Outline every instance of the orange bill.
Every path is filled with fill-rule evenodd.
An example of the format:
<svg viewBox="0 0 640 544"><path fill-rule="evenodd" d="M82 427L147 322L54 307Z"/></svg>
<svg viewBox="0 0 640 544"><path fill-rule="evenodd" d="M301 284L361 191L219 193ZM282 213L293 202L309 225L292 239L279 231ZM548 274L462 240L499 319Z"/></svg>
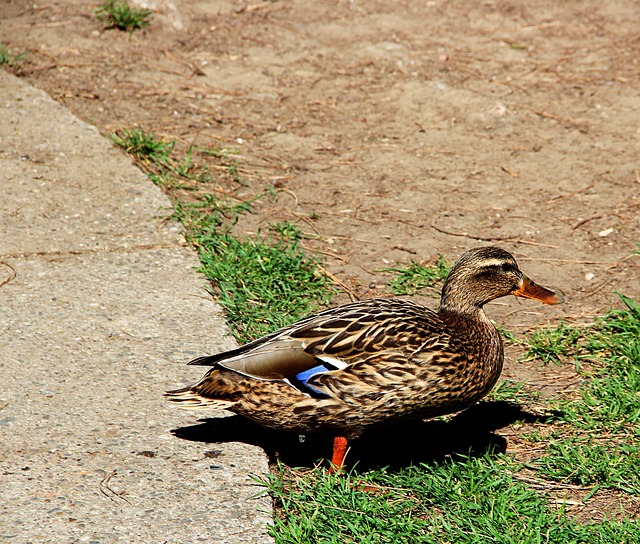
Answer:
<svg viewBox="0 0 640 544"><path fill-rule="evenodd" d="M549 290L535 283L525 276L519 288L515 290L512 295L537 300L546 304L558 304L564 302L564 297Z"/></svg>

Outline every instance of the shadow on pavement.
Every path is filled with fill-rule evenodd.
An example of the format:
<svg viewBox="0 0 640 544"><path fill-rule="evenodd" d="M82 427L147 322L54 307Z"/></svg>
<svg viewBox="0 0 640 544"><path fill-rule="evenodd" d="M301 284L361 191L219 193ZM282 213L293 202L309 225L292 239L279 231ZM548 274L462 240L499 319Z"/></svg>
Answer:
<svg viewBox="0 0 640 544"><path fill-rule="evenodd" d="M403 422L367 432L361 438L351 441L346 465L351 467L357 462L357 469L364 470L384 467L397 468L419 463L437 461L456 454L464 455L481 456L488 452L505 453L507 445L505 438L493 432L516 422L535 423L547 423L552 416L535 414L524 411L517 404L501 401L487 401L475 405L455 416L450 421L432 420ZM310 467L331 456L332 436L324 434L308 435L302 440L295 434L263 428L240 416L202 419L199 424L172 430L173 434L182 439L214 444L235 441L256 445L264 449L272 462L278 459L289 467Z"/></svg>

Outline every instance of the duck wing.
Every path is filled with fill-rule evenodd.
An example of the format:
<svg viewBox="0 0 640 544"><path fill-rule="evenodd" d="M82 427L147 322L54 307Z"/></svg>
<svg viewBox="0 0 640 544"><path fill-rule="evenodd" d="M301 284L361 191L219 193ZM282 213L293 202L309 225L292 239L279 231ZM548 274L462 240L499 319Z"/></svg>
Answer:
<svg viewBox="0 0 640 544"><path fill-rule="evenodd" d="M302 389L310 378L319 374L340 371L361 362L376 360L381 364L387 359L399 362L411 359L416 353L439 346L446 347L449 343L447 328L434 311L410 301L395 299L373 299L341 306L318 313L233 350L192 360L189 364L221 367L256 379L269 380L285 380Z"/></svg>

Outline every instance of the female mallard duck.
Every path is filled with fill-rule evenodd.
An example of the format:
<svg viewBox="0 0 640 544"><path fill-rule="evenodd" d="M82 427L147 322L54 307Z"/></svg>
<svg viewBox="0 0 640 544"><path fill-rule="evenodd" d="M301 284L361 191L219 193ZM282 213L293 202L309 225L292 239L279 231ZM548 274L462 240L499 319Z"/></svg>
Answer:
<svg viewBox="0 0 640 544"><path fill-rule="evenodd" d="M375 299L343 305L311 316L231 351L195 359L188 364L212 366L211 370L195 385L166 393L167 397L185 408L222 407L248 418L263 426L300 433L331 432L335 437L332 463L337 467L343 466L347 439L358 437L365 429L405 419L433 417L462 410L485 396L496 383L503 366L503 346L499 333L483 312L483 305L497 298L510 295L535 299L547 304L562 303L562 297L532 282L519 269L512 255L498 247L484 247L465 252L451 270L444 284L439 309L435 311L407 300Z"/></svg>

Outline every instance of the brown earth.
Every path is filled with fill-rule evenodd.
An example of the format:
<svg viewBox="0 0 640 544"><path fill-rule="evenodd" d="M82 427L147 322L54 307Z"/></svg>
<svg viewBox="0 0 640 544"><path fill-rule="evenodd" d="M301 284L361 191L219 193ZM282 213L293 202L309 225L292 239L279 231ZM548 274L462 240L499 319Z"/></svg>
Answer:
<svg viewBox="0 0 640 544"><path fill-rule="evenodd" d="M530 277L564 293L568 302L556 308L503 299L488 307L489 315L515 332L561 317L580 323L620 304L615 291L640 299L640 258L634 254L640 242L640 4L632 0L523 3L515 1L317 1L283 0L263 3L183 1L151 3L156 11L149 29L131 34L103 28L93 15L94 6L78 0L62 0L41 5L3 0L0 15L0 41L13 52L30 51L18 73L107 134L118 129L140 127L177 142L182 153L189 147L232 150L226 163L200 151L194 158L221 174L217 186L202 186L200 192L221 191L243 198L274 187L278 198L257 201L255 214L245 217L238 228L249 233L278 221L294 221L307 235L305 246L326 256L325 269L361 299L384 293L388 276L379 269L410 261L429 261L441 252L450 261L467 248L492 243L510 250ZM565 389L576 379L571 369L540 369L539 363L518 364L512 347L505 375L527 380L546 393ZM229 160L234 160L246 185L229 181Z"/></svg>

